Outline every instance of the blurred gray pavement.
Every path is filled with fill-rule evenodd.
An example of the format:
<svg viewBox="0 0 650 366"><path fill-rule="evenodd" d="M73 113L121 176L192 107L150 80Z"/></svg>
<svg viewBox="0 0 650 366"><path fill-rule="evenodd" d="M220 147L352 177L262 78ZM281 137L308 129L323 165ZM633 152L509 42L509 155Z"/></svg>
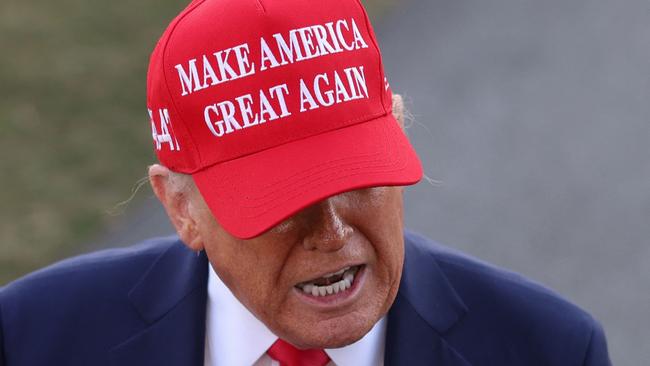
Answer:
<svg viewBox="0 0 650 366"><path fill-rule="evenodd" d="M650 1L555 0L405 0L376 27L393 91L404 94L414 117L408 133L421 156L426 173L440 184L421 183L406 192L406 225L448 245L523 274L554 289L593 314L604 325L614 365L650 365ZM94 246L126 245L147 237L172 232L168 222L155 199L148 199L142 207L133 207Z"/></svg>
<svg viewBox="0 0 650 366"><path fill-rule="evenodd" d="M650 365L650 1L547 0L408 0L379 30L387 71L394 91L405 93L415 120L409 133L429 177L441 181L439 187L421 183L407 193L407 225L437 240L526 275L553 288L593 314L604 324L614 365Z"/></svg>

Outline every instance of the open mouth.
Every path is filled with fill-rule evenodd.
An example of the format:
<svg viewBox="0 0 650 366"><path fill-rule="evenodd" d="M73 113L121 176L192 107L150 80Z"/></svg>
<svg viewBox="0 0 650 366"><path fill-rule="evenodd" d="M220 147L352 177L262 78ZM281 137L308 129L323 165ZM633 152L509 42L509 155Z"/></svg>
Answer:
<svg viewBox="0 0 650 366"><path fill-rule="evenodd" d="M306 294L316 297L322 297L343 292L351 288L355 278L362 265L358 265L356 266L350 266L333 273L327 274L319 278L301 283L295 286Z"/></svg>

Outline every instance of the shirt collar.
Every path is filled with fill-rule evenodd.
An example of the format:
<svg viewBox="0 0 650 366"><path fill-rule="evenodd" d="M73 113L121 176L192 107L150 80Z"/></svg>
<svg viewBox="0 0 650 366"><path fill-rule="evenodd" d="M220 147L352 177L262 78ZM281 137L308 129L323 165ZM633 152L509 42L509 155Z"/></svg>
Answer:
<svg viewBox="0 0 650 366"><path fill-rule="evenodd" d="M206 315L206 350L210 349L210 355L215 365L249 366L254 364L271 346L278 338L268 328L240 303L209 265L208 292ZM367 366L383 364L385 344L386 324L386 319L384 316L362 339L345 347L336 349L324 349L335 365L352 365ZM222 352L216 350L228 350Z"/></svg>

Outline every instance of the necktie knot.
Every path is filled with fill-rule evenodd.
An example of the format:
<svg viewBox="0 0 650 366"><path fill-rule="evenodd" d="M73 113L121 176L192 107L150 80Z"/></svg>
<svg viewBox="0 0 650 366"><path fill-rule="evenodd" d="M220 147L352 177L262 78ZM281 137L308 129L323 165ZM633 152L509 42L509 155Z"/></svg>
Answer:
<svg viewBox="0 0 650 366"><path fill-rule="evenodd" d="M286 342L280 339L278 339L269 349L267 352L270 357L279 362L281 366L324 366L329 362L329 358L325 352L321 349L311 349L301 350Z"/></svg>

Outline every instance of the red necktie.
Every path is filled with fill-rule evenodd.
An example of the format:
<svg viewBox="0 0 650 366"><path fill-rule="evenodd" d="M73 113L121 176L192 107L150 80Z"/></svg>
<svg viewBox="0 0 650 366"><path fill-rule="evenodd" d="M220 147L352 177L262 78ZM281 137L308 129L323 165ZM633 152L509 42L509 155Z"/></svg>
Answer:
<svg viewBox="0 0 650 366"><path fill-rule="evenodd" d="M269 349L267 352L273 359L279 362L281 366L325 366L330 360L326 353L321 349L313 349L301 350L286 342L280 339L278 339Z"/></svg>

